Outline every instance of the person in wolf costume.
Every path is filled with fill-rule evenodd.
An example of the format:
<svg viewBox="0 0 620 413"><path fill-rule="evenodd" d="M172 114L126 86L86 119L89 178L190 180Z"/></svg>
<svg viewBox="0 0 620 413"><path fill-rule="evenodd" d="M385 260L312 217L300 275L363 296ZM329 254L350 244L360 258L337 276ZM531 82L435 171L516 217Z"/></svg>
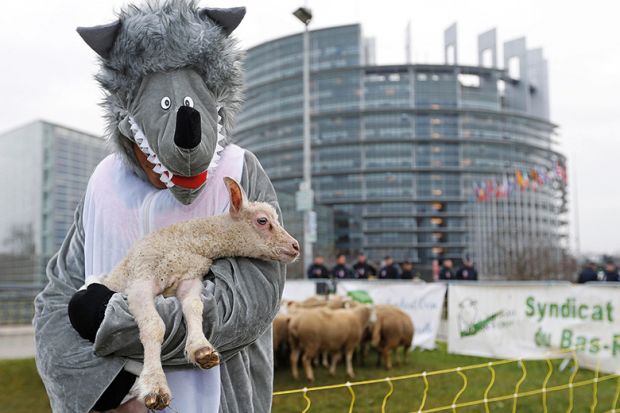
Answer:
<svg viewBox="0 0 620 413"><path fill-rule="evenodd" d="M58 253L51 259L47 267L48 284L35 300L35 320L36 361L54 412L77 413L115 409L126 411L137 408L128 392L140 370L141 345L136 324L129 312L125 297L95 283L76 293L84 284L111 270L134 242L155 229L190 218L218 214L227 210L228 196L221 177L230 176L240 182L250 200L270 202L279 211L274 188L253 153L226 142L242 100L242 55L231 35L245 14L244 8L221 9L199 8L193 0L168 0L160 2L150 0L142 6L129 6L120 12L116 23L77 30L86 43L99 55L101 67L96 77L106 94L104 102L110 140L115 152L103 160L92 174L84 198L77 207L73 223ZM216 260L203 282L204 333L220 354L222 365L206 371L187 364L183 352L186 329L178 299L156 297L157 310L167 326L161 353L167 379L175 397L167 411L188 413L235 412L269 412L271 405L273 373L271 321L277 312L286 275L283 264L245 258Z"/></svg>

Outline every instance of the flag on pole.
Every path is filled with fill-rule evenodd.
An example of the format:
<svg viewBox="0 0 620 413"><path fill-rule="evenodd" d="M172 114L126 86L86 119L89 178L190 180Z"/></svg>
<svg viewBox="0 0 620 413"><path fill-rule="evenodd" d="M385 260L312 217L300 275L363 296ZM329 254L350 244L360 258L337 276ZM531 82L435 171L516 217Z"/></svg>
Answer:
<svg viewBox="0 0 620 413"><path fill-rule="evenodd" d="M516 181L521 190L526 189L528 185L527 178L520 169L516 169Z"/></svg>

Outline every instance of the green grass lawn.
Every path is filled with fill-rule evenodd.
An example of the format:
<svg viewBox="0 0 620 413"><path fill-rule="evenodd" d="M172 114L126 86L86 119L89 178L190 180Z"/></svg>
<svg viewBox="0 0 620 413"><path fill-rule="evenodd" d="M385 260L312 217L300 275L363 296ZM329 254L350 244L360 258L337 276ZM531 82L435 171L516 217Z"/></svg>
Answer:
<svg viewBox="0 0 620 413"><path fill-rule="evenodd" d="M45 413L50 411L45 392L32 359L0 361L0 413ZM445 345L441 345L436 351L415 351L410 353L407 364L398 365L389 373L375 366L375 359L373 354L365 367L356 366L356 381L464 366L485 362L489 359L446 354ZM416 412L420 405L424 388L423 379L417 378L394 382L394 391L386 406L386 412ZM463 381L457 373L429 377L429 391L425 409L449 405L462 386ZM347 388L333 390L309 392L312 403L310 412L328 413L335 412L347 412L351 398ZM355 412L380 412L383 399L389 388L387 382L355 387L356 395ZM522 373L516 362L495 367L496 381L489 393L489 398L513 393L515 385ZM460 402L482 399L491 377L490 371L485 368L465 372L469 384L459 399ZM545 361L527 361L527 377L521 386L520 392L537 389L541 387L548 370ZM618 381L614 380L598 383L596 412L609 412L612 406ZM273 412L301 412L306 404L301 394L274 397ZM282 364L276 369L275 382L275 391L300 388L309 385L305 380L296 381L292 379L288 365ZM593 385L574 389L574 413L590 412L593 398ZM563 390L547 394L548 413L565 412L568 406L569 390ZM340 364L336 377L330 377L323 368L315 367L316 380L313 386L346 382L344 367ZM519 398L517 412L543 412L541 395ZM553 361L554 371L548 382L548 387L567 383L570 375L570 367L561 373L558 369L560 361ZM489 412L512 412L512 400L489 403ZM575 378L575 382L593 378L595 373L581 369ZM486 412L483 405L457 409L461 413Z"/></svg>
<svg viewBox="0 0 620 413"><path fill-rule="evenodd" d="M0 413L44 413L51 412L45 390L37 372L34 359L21 359L19 360L0 361L0 399Z"/></svg>
<svg viewBox="0 0 620 413"><path fill-rule="evenodd" d="M391 377L419 372L452 368L488 362L485 358L451 355L447 353L442 343L436 351L415 351L410 353L407 364L399 365L390 371L376 368L374 356L366 367L357 367L355 381ZM418 412L424 390L423 378L394 381L394 391L386 405L386 412ZM463 386L463 379L456 373L428 377L429 387L425 409L451 405L455 396ZM294 381L286 365L276 370L275 391L346 382L344 367L340 364L336 377L330 377L326 370L319 367L315 368L316 381L311 385L304 380ZM309 412L348 412L351 397L347 388L307 393L312 402ZM387 382L353 387L357 396L353 412L380 412L382 401L389 389ZM515 385L523 374L517 362L495 367L496 376L495 383L489 392L489 398L514 393ZM458 403L483 399L491 378L491 372L486 368L466 371L468 386L459 399ZM519 393L541 388L548 371L546 361L529 361L525 363L527 374ZM598 384L597 393L598 404L594 412L606 412L611 409L618 382L615 378ZM307 404L301 394L274 396L273 412L301 412ZM590 412L593 398L593 385L574 388L574 412ZM566 412L569 402L569 390L547 393L548 413ZM541 394L518 399L517 412L543 412ZM552 362L554 369L547 387L568 383L571 374L570 367L561 372L557 369L562 361L557 360ZM489 403L489 412L512 412L513 400ZM581 369L573 381L577 382L593 378L594 372ZM486 412L484 405L456 409L461 413Z"/></svg>

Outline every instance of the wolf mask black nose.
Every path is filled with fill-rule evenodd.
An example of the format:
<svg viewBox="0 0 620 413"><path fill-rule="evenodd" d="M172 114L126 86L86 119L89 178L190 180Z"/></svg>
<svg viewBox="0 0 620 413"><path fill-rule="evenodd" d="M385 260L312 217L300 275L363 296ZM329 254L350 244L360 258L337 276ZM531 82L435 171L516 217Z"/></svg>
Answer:
<svg viewBox="0 0 620 413"><path fill-rule="evenodd" d="M181 106L177 112L176 128L175 130L174 141L177 146L184 149L192 149L198 146L201 141L201 121L200 112L189 106Z"/></svg>

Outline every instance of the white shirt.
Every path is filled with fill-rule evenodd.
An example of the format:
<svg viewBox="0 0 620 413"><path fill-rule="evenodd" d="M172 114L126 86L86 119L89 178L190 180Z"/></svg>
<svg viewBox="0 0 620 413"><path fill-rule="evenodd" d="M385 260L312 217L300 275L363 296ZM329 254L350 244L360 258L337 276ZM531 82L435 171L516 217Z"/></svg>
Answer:
<svg viewBox="0 0 620 413"><path fill-rule="evenodd" d="M116 155L109 155L97 167L90 178L85 197L83 210L85 274L86 284L95 280L101 275L108 273L122 260L133 243L153 231L174 223L194 218L216 215L226 212L228 208L229 196L223 181L223 176L229 176L240 182L243 168L245 150L233 144L226 146L216 169L209 174L205 188L190 205L184 205L177 201L169 190L161 190L140 178ZM176 411L186 413L218 413L220 397L220 367L204 370L194 367L165 367L164 369L173 399L169 408L162 411L168 413Z"/></svg>

